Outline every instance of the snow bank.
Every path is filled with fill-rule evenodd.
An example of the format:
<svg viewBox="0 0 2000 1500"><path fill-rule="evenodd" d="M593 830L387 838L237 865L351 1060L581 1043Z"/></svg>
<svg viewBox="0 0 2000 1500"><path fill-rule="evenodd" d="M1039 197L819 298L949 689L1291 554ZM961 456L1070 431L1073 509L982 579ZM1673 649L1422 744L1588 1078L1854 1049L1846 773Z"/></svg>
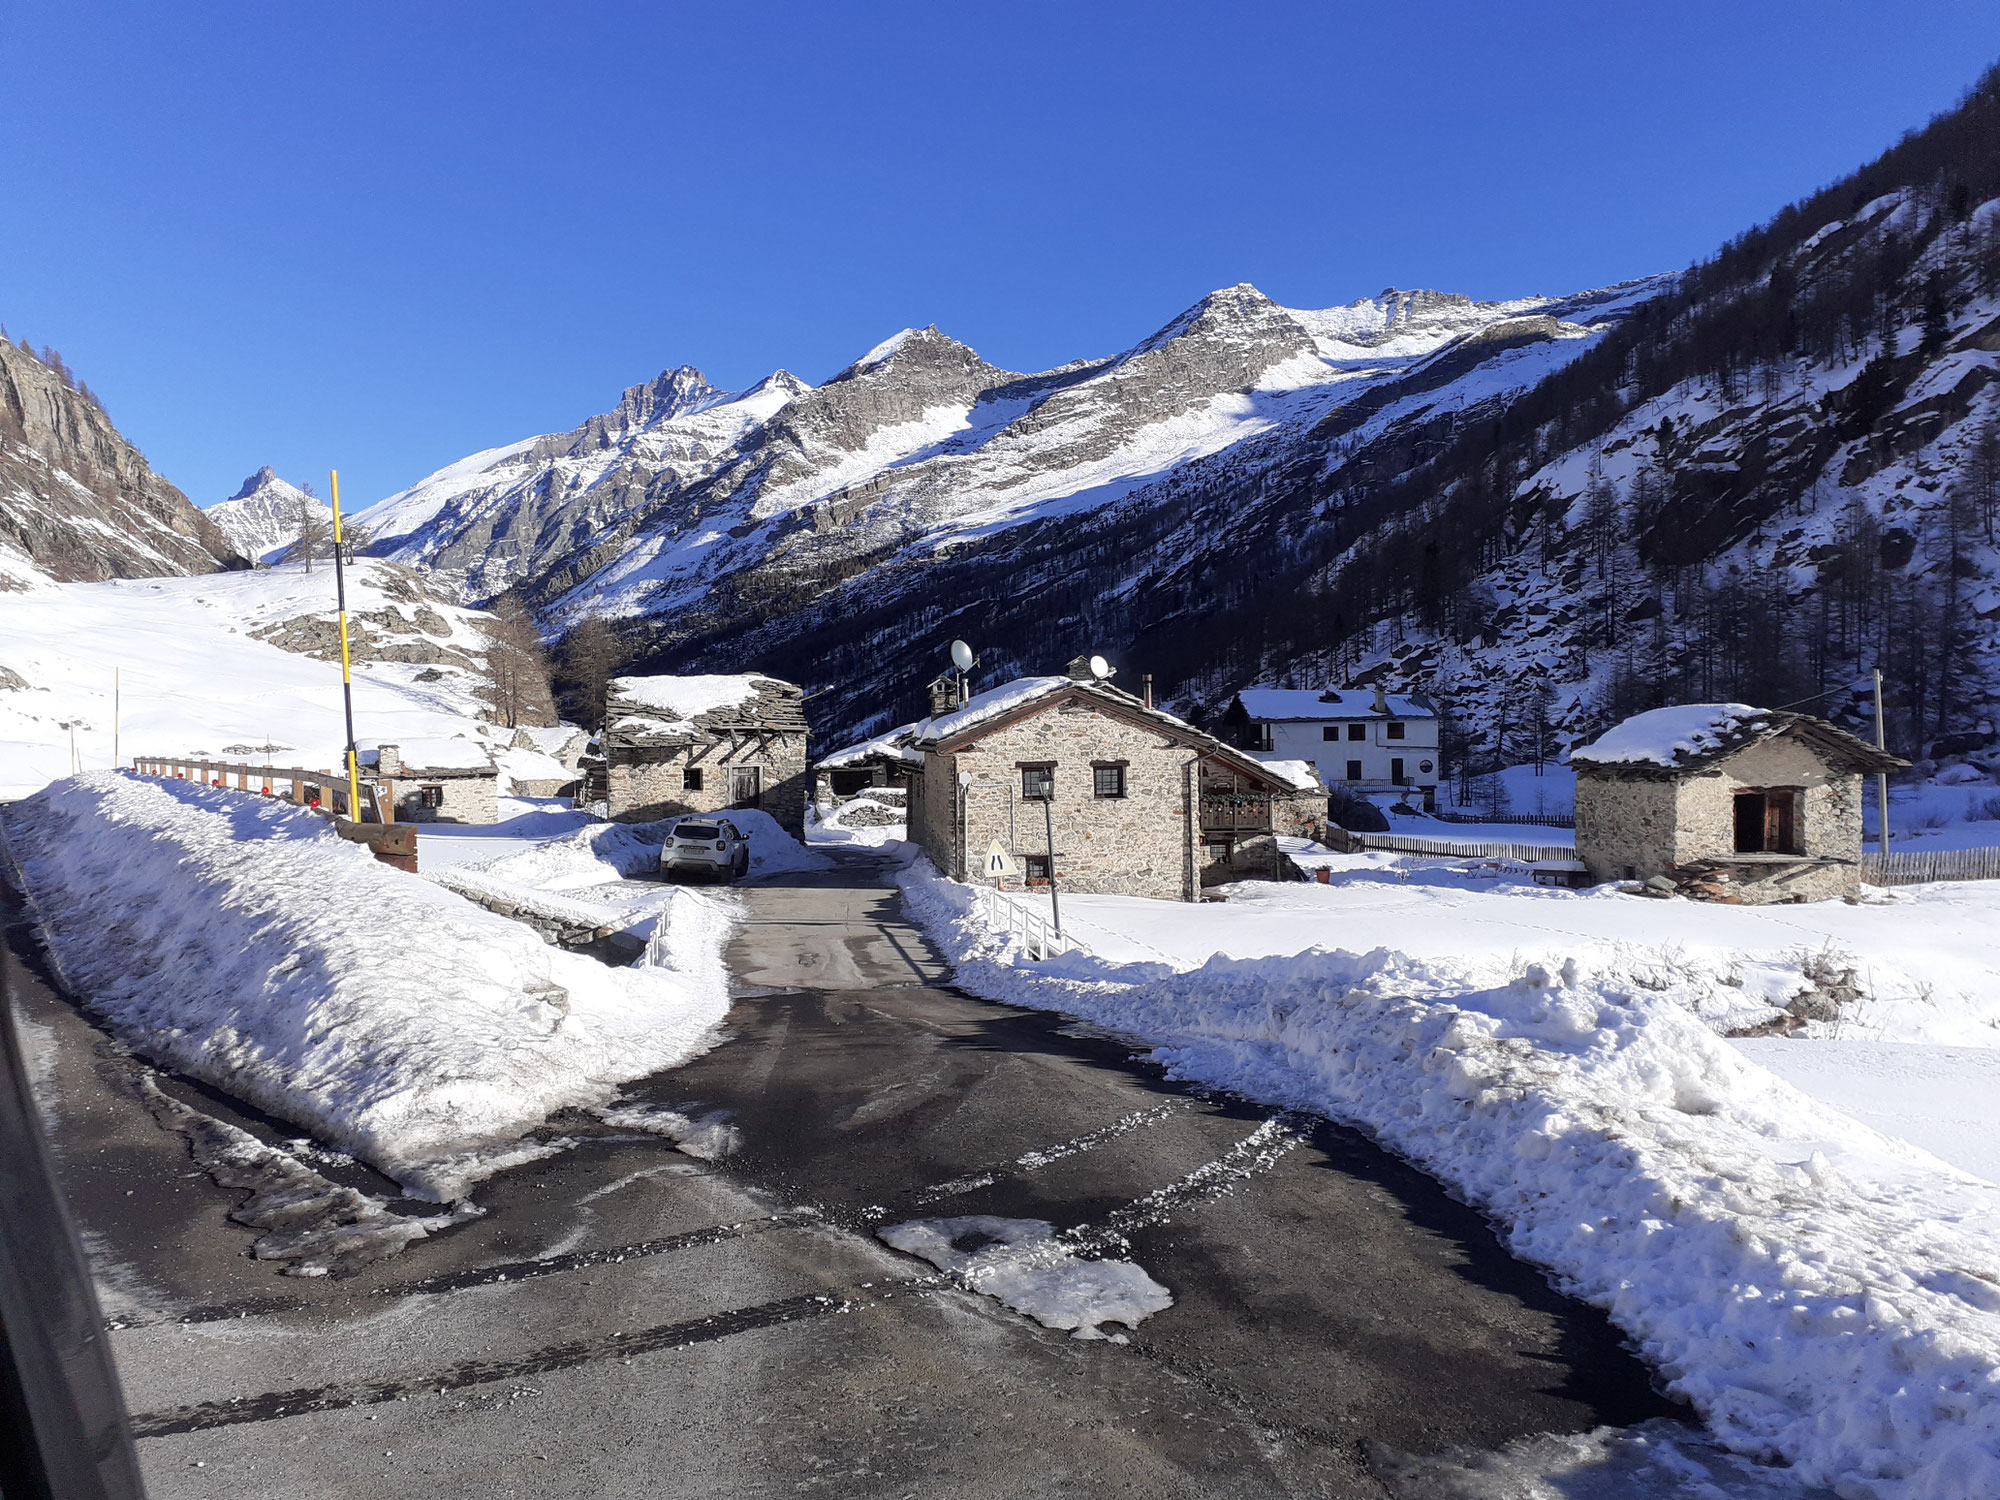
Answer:
<svg viewBox="0 0 2000 1500"><path fill-rule="evenodd" d="M1968 1500L2000 1492L2000 1189L1820 1105L1754 1064L1700 1022L1667 972L1642 973L1609 946L1581 943L1560 963L1312 950L1284 957L1214 958L1193 970L1076 956L1032 966L980 924L965 889L917 863L901 874L907 906L955 960L959 984L1001 1000L1062 1010L1146 1041L1173 1072L1280 1106L1305 1108L1364 1128L1492 1216L1513 1252L1547 1268L1562 1288L1603 1308L1731 1448L1794 1465L1796 1477L1852 1500Z"/></svg>
<svg viewBox="0 0 2000 1500"><path fill-rule="evenodd" d="M107 772L61 781L6 813L6 834L43 915L64 973L100 1017L142 1052L317 1132L426 1197L449 1201L510 1159L489 1149L539 1125L553 1110L606 1104L620 1084L682 1062L707 1048L728 1004L718 956L730 925L726 907L694 898L675 912L676 969L614 969L545 945L526 928L374 860L363 847L338 839L317 815L235 792Z"/></svg>

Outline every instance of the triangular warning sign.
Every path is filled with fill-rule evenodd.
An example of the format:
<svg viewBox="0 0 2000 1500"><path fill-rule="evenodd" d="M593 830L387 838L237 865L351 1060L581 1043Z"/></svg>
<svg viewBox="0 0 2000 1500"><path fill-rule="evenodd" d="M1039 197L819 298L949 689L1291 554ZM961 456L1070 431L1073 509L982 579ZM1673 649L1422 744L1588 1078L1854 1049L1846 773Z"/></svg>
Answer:
<svg viewBox="0 0 2000 1500"><path fill-rule="evenodd" d="M990 844L986 857L984 874L992 879L1018 873L1017 867L999 840L995 838Z"/></svg>

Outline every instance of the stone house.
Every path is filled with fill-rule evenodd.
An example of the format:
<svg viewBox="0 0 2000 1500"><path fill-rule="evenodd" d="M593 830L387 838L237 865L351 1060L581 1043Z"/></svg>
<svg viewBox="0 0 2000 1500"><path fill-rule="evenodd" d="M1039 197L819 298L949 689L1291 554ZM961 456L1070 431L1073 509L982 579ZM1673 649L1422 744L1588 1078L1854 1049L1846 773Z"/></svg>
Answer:
<svg viewBox="0 0 2000 1500"><path fill-rule="evenodd" d="M916 725L908 747L921 760L910 781L910 834L941 872L959 879L984 880L987 851L996 839L1018 872L1002 881L1007 889L1047 885L1052 871L1061 889L1192 901L1204 884L1254 873L1277 874L1281 861L1274 834L1316 832L1324 818L1325 790L1309 765L1267 764L1092 676L1081 658L1066 675L1016 679Z"/></svg>
<svg viewBox="0 0 2000 1500"><path fill-rule="evenodd" d="M1224 722L1240 745L1255 754L1313 763L1327 786L1361 794L1388 792L1421 795L1426 810L1435 808L1436 788L1445 775L1441 752L1439 715L1434 705L1423 695L1389 695L1383 690L1289 689L1261 686L1239 691L1225 713Z"/></svg>
<svg viewBox="0 0 2000 1500"><path fill-rule="evenodd" d="M917 730L921 727L921 721L892 729L886 733L834 752L820 759L814 768L826 782L829 794L839 800L883 788L907 790L915 769L921 766L921 755L910 748Z"/></svg>
<svg viewBox="0 0 2000 1500"><path fill-rule="evenodd" d="M484 744L463 738L423 738L383 744L360 752L360 762L369 768L397 822L426 823L492 824L498 821L498 768Z"/></svg>
<svg viewBox="0 0 2000 1500"><path fill-rule="evenodd" d="M1736 704L1702 704L1665 708L1635 715L1570 755L1576 775L1576 848L1593 881L1663 878L1689 894L1748 903L1821 900L1857 894L1861 880L1863 776L1908 765L1821 718Z"/></svg>
<svg viewBox="0 0 2000 1500"><path fill-rule="evenodd" d="M620 821L648 821L685 814L754 809L765 811L796 837L802 837L810 784L806 758L807 730L800 686L758 674L620 677L609 684L605 727L600 735L609 816Z"/></svg>
<svg viewBox="0 0 2000 1500"><path fill-rule="evenodd" d="M545 798L573 794L582 774L580 763L590 744L587 732L574 725L562 724L554 726L523 726L516 729L510 743L495 755L511 796Z"/></svg>

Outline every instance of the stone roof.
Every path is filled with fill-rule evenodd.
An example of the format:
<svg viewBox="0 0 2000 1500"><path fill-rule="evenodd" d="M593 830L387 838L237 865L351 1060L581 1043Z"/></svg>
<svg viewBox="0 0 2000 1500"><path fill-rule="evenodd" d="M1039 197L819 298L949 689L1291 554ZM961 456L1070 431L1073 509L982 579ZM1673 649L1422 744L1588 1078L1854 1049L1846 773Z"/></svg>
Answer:
<svg viewBox="0 0 2000 1500"><path fill-rule="evenodd" d="M604 735L607 743L655 745L715 743L729 734L769 732L805 734L807 727L802 705L803 691L798 685L756 673L719 676L662 676L613 678L609 685Z"/></svg>
<svg viewBox="0 0 2000 1500"><path fill-rule="evenodd" d="M1677 777L1713 767L1755 744L1782 737L1797 740L1831 767L1849 773L1870 773L1905 768L1909 763L1869 744L1831 722L1809 715L1734 703L1674 705L1631 716L1590 743L1571 750L1571 766L1582 774Z"/></svg>

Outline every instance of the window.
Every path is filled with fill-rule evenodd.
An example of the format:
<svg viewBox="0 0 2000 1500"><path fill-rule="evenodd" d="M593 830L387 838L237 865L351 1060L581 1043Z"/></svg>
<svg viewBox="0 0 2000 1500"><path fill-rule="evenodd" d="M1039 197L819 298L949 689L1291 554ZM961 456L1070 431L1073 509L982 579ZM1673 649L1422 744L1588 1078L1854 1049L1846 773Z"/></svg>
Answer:
<svg viewBox="0 0 2000 1500"><path fill-rule="evenodd" d="M756 766L738 766L730 768L730 798L732 806L753 808L757 806L761 795L761 768Z"/></svg>
<svg viewBox="0 0 2000 1500"><path fill-rule="evenodd" d="M1341 736L1340 726L1335 725L1324 726L1322 731L1323 741L1338 741Z"/></svg>
<svg viewBox="0 0 2000 1500"><path fill-rule="evenodd" d="M1272 726L1268 723L1257 723L1253 728L1254 748L1267 751L1274 749Z"/></svg>
<svg viewBox="0 0 2000 1500"><path fill-rule="evenodd" d="M1048 885L1050 877L1049 857L1045 854L1038 855L1023 855L1023 865L1025 881L1029 886Z"/></svg>
<svg viewBox="0 0 2000 1500"><path fill-rule="evenodd" d="M1401 785L1406 783L1404 767L1404 759L1394 757L1391 761L1391 779L1394 784Z"/></svg>
<svg viewBox="0 0 2000 1500"><path fill-rule="evenodd" d="M1362 762L1358 760L1347 760L1346 765L1346 779L1350 781L1360 781L1362 777Z"/></svg>
<svg viewBox="0 0 2000 1500"><path fill-rule="evenodd" d="M703 789L704 768L697 766L691 766L684 769L683 774L683 790L699 792Z"/></svg>
<svg viewBox="0 0 2000 1500"><path fill-rule="evenodd" d="M1796 832L1796 792L1787 789L1774 791L1749 791L1737 793L1734 798L1734 843L1736 853L1797 853Z"/></svg>
<svg viewBox="0 0 2000 1500"><path fill-rule="evenodd" d="M1126 796L1126 768L1124 764L1101 764L1094 764L1094 795L1099 798L1119 798Z"/></svg>
<svg viewBox="0 0 2000 1500"><path fill-rule="evenodd" d="M1053 763L1021 765L1021 793L1024 800L1052 800L1054 791L1055 767Z"/></svg>
<svg viewBox="0 0 2000 1500"><path fill-rule="evenodd" d="M1403 740L1406 736L1406 725L1401 722L1391 721L1386 724L1386 737L1391 740Z"/></svg>
<svg viewBox="0 0 2000 1500"><path fill-rule="evenodd" d="M1361 742L1366 740L1366 723L1352 723L1347 726L1347 739L1352 742Z"/></svg>
<svg viewBox="0 0 2000 1500"><path fill-rule="evenodd" d="M420 805L425 808L436 809L442 807L444 799L444 788L440 785L425 785L420 788Z"/></svg>

